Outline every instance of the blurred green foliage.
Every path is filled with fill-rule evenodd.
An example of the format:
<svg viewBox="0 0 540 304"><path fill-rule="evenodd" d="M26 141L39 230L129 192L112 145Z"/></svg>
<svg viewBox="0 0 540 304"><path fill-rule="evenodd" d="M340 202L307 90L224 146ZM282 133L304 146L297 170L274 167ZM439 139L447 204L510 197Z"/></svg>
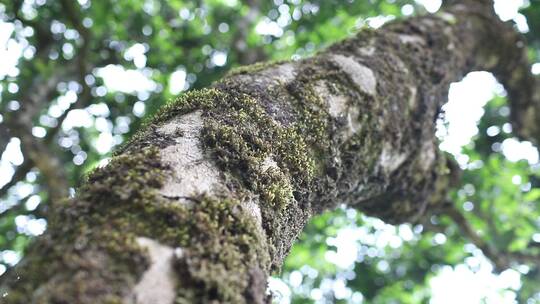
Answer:
<svg viewBox="0 0 540 304"><path fill-rule="evenodd" d="M45 100L40 100L31 128L36 141L51 137L46 147L59 159L73 192L84 174L96 166L139 128L143 119L181 91L205 87L234 67L259 61L303 58L365 27L376 27L386 21L426 13L425 8L413 0L272 0L208 0L191 1L89 0L69 1L36 0L22 1L11 0L0 4L0 38L5 36L6 49L17 57L0 64L0 126L17 117L23 97L46 79L62 76ZM438 275L443 268L463 263L473 270L484 257L450 218L443 215L435 215L419 223L392 226L349 209L339 209L313 219L294 247L281 272L276 274L269 285L280 303L428 303L431 297L430 280ZM461 185L452 195L453 202L485 242L500 252L524 252L531 255L540 255L540 172L538 164L530 164L524 160L513 162L504 157L501 147L504 141L515 140L508 126L506 99L498 95L486 105L484 115L478 126L479 132L463 152L467 157ZM0 198L0 273L17 263L29 240L44 229L49 193L43 174L33 167ZM540 303L540 273L537 266L516 263L513 271L521 275L520 287L509 290L519 303ZM540 3L532 1L522 11L528 22L531 60L540 60ZM7 183L15 170L20 170L29 161L23 150L21 160L14 156L21 154L19 142L12 138L2 158L1 184ZM91 94L84 99L85 87Z"/></svg>

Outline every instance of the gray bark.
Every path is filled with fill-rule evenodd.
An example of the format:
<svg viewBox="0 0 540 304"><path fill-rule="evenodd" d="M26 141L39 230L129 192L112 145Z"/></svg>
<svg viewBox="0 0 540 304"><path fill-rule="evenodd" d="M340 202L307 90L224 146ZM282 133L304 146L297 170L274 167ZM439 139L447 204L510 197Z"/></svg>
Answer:
<svg viewBox="0 0 540 304"><path fill-rule="evenodd" d="M9 303L264 303L271 299L265 293L266 279L272 270L279 269L291 246L310 217L343 203L393 223L412 221L439 207L456 176L450 163L437 148L434 123L446 98L449 84L472 70L493 70L509 89L513 102L513 123L522 136L532 140L539 139L536 121L539 97L533 98L532 76L528 72L520 36L495 16L487 1L461 1L450 5L438 14L394 22L376 31L364 30L354 37L336 44L314 57L299 61L257 65L239 69L208 89L186 94L166 107L133 140L117 153L109 165L91 174L74 199L61 203L51 219L47 233L32 245L24 260L3 281ZM521 68L509 68L517 62Z"/></svg>

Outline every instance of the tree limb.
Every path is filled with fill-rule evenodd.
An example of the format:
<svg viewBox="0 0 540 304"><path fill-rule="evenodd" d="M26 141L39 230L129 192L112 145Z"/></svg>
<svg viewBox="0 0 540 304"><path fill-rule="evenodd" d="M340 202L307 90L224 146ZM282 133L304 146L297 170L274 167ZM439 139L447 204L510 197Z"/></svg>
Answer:
<svg viewBox="0 0 540 304"><path fill-rule="evenodd" d="M263 49L258 47L256 48L250 48L247 43L248 37L259 15L260 7L261 4L259 0L249 0L245 2L249 8L247 13L240 18L234 27L238 30L237 31L234 36L232 42L232 47L235 51L234 53L238 58L238 62L242 65L252 64L258 62L265 60L266 56Z"/></svg>
<svg viewBox="0 0 540 304"><path fill-rule="evenodd" d="M513 264L518 263L533 265L540 263L540 255L521 252L516 252L502 251L483 239L470 224L466 217L451 203L447 203L443 213L450 217L456 224L470 241L483 252L483 254L493 262L496 271L501 272L512 267Z"/></svg>
<svg viewBox="0 0 540 304"><path fill-rule="evenodd" d="M90 88L85 82L85 77L88 72L87 56L91 40L91 33L82 24L80 13L71 1L62 1L63 8L68 12L67 17L81 35L83 42L77 53L75 60L76 64L65 68L57 68L53 74L48 77L46 81L34 82L31 87L24 90L26 94L21 97L22 108L14 113L15 117L8 116L5 123L9 128L5 128L6 132L11 128L13 135L21 138L23 154L25 158L25 162L22 167L18 168L11 181L2 188L1 195L5 194L7 190L25 176L28 171L35 165L43 176L52 202L57 201L64 198L67 194L68 185L62 163L55 154L50 151L52 140L59 130L63 121L70 110L88 105L91 99ZM30 131L36 115L41 111L44 101L53 99L57 94L56 89L57 85L66 78L71 78L74 73L83 89L76 102L57 119L58 125L54 128L50 129L44 141L33 136ZM43 53L46 46L38 44L38 52ZM17 7L15 7L15 16L20 19Z"/></svg>
<svg viewBox="0 0 540 304"><path fill-rule="evenodd" d="M311 215L345 204L393 223L409 221L437 207L452 185L448 162L438 151L434 123L447 97L449 85L470 71L493 69L490 58L504 56L509 36L500 31L514 31L502 24L489 7L471 1L469 7L458 4L447 7L443 13L393 22L375 31L362 31L355 37L339 42L312 58L242 68L216 83L209 89L187 93L168 105L103 168L96 170L83 184L76 197L60 206L49 222L48 231L30 249L22 264L1 280L11 303L90 303L103 302L146 303L266 303L266 280L271 271L280 268L293 243ZM163 286L158 290L151 287L157 281Z"/></svg>

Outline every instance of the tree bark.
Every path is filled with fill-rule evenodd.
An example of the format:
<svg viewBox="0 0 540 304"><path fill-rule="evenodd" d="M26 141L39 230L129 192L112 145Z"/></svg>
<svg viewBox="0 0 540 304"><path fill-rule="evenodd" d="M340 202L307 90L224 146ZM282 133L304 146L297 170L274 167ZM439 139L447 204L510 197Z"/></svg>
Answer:
<svg viewBox="0 0 540 304"><path fill-rule="evenodd" d="M74 198L58 204L45 235L32 244L23 261L4 278L2 294L11 303L264 303L271 300L266 293L266 280L271 271L278 270L296 238L311 216L344 203L392 223L413 221L429 210L437 209L455 178L448 160L437 148L434 123L446 99L450 83L473 70L493 70L505 83L519 108L514 110L513 123L524 138L539 140L536 119L539 99L532 99L531 77L524 59L524 46L512 27L499 21L487 1L452 1L441 13L393 22L377 30L363 30L354 37L336 44L314 57L305 60L254 65L237 69L208 89L187 93L170 103L148 123L146 127L116 154L108 165L91 173ZM527 94L517 90L526 85ZM520 69L509 68L517 62Z"/></svg>

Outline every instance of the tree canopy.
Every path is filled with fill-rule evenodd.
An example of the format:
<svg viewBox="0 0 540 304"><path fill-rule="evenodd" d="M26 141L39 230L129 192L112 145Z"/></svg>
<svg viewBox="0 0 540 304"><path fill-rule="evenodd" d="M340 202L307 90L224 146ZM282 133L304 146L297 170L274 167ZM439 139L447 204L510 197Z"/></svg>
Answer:
<svg viewBox="0 0 540 304"><path fill-rule="evenodd" d="M0 166L0 274L18 263L31 239L45 231L47 209L51 202L74 193L87 173L106 162L115 148L132 136L149 116L175 96L189 90L206 87L238 66L265 61L296 60L309 56L331 44L366 28L376 28L388 21L437 11L437 1L380 0L366 1L310 0L273 0L139 1L135 0L15 1L0 4L0 141ZM310 222L281 269L270 281L270 287L279 303L426 303L443 295L436 284L450 284L452 280L491 280L501 284L487 287L478 295L488 302L540 303L540 166L536 149L532 144L518 141L510 126L506 92L493 81L495 90L481 110L483 114L464 146L446 146L464 172L449 201L455 211L431 216L410 224L391 225L344 207L317 217ZM540 74L540 3L533 1L521 4L519 13L511 15L498 0L501 18L505 13L516 21L516 29L525 34L534 73ZM442 144L452 130L451 110L447 106L447 117L443 111L437 123ZM466 103L452 111L472 111Z"/></svg>

